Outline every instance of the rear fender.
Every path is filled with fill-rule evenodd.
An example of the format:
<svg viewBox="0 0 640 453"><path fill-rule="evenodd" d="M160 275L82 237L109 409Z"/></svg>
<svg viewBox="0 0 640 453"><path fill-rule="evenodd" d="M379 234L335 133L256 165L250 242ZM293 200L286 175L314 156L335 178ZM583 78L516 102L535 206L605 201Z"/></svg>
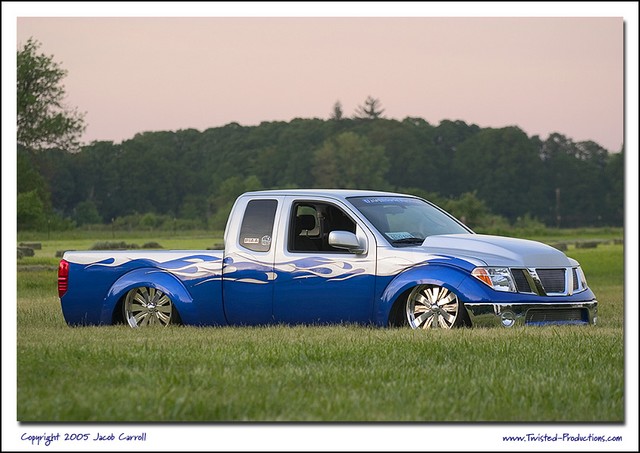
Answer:
<svg viewBox="0 0 640 453"><path fill-rule="evenodd" d="M377 325L384 326L388 324L390 315L395 304L410 290L416 286L421 285L436 285L441 286L459 295L461 295L457 288L468 275L468 272L460 268L441 264L423 264L411 268L397 275L389 284L384 291L378 303L375 313L375 320Z"/></svg>
<svg viewBox="0 0 640 453"><path fill-rule="evenodd" d="M119 303L130 290L137 287L149 287L161 290L168 295L178 312L181 318L185 322L197 318L196 308L193 302L193 298L184 286L182 282L173 275L165 271L154 268L142 268L131 271L119 278L112 286L107 294L101 315L100 322L103 324L112 324L116 314L115 310L119 307Z"/></svg>

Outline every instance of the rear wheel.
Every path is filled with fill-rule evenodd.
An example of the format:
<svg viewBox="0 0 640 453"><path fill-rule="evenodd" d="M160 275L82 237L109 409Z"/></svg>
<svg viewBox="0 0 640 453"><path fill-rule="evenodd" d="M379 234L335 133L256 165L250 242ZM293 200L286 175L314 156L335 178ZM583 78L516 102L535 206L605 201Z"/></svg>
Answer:
<svg viewBox="0 0 640 453"><path fill-rule="evenodd" d="M149 287L137 287L129 291L126 296L123 305L123 313L124 319L132 328L152 325L166 326L172 323L175 317L175 308L170 298L162 291L158 289Z"/></svg>
<svg viewBox="0 0 640 453"><path fill-rule="evenodd" d="M465 321L464 311L458 298L454 293L443 287L435 285L421 285L414 288L407 298L405 306L405 313L406 319L410 327L414 329L423 329L438 328L449 329L464 325Z"/></svg>

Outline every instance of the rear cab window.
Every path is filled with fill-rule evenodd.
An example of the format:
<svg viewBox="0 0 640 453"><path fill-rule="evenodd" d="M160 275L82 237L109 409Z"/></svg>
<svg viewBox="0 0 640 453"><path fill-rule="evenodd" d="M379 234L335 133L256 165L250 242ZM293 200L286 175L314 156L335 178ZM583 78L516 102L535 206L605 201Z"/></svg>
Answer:
<svg viewBox="0 0 640 453"><path fill-rule="evenodd" d="M249 201L246 208L240 230L239 245L244 248L256 252L268 252L271 247L275 216L278 204L277 200L269 199L258 199Z"/></svg>

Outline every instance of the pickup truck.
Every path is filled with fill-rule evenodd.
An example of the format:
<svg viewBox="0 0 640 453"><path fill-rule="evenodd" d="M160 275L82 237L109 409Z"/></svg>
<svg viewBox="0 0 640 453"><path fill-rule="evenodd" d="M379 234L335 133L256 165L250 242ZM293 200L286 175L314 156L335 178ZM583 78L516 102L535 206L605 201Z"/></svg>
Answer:
<svg viewBox="0 0 640 453"><path fill-rule="evenodd" d="M127 324L132 327L178 324L201 326L346 323L419 329L471 326L503 326L561 324L595 325L597 318L597 300L587 283L579 263L549 245L522 239L477 234L436 205L412 195L374 191L348 190L294 190L251 191L236 198L224 232L224 250L182 251L65 251L58 268L58 290L64 317L69 326Z"/></svg>

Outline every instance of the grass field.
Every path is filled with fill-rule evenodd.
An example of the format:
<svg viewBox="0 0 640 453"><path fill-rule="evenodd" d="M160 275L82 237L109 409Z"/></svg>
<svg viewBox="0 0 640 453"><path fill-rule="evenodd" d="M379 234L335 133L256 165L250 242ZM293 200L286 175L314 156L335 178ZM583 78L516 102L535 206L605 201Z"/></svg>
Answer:
<svg viewBox="0 0 640 453"><path fill-rule="evenodd" d="M289 326L237 328L176 327L133 330L123 326L69 328L63 321L56 290L55 251L89 248L94 241L87 237L45 241L34 257L21 259L17 273L17 419L24 422L105 422L190 421L229 422L238 421L409 422L621 422L625 421L624 298L623 245L612 241L582 250L571 245L566 253L581 262L590 285L599 299L599 325L502 329L469 329L425 332L344 325L327 327ZM165 248L204 249L221 240L205 236L153 238ZM147 238L131 237L117 240L144 242Z"/></svg>

